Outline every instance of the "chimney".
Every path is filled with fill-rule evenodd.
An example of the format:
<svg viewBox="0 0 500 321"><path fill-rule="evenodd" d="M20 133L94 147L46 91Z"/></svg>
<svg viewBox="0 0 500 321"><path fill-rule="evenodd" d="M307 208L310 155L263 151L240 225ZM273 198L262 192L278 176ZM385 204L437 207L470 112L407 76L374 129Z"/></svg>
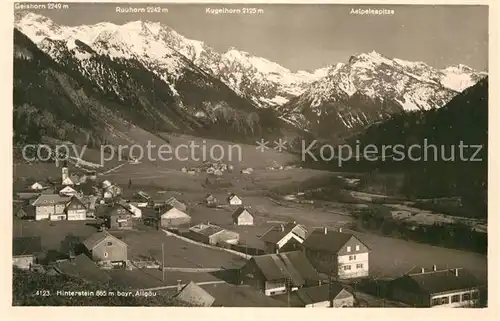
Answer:
<svg viewBox="0 0 500 321"><path fill-rule="evenodd" d="M433 265L433 271L436 271L437 269L436 265Z"/></svg>
<svg viewBox="0 0 500 321"><path fill-rule="evenodd" d="M459 269L457 268L454 269L455 275L457 278L459 274Z"/></svg>
<svg viewBox="0 0 500 321"><path fill-rule="evenodd" d="M181 280L177 280L177 290L179 293L182 289L182 287Z"/></svg>
<svg viewBox="0 0 500 321"><path fill-rule="evenodd" d="M339 232L342 233L342 228L339 228Z"/></svg>
<svg viewBox="0 0 500 321"><path fill-rule="evenodd" d="M282 232L284 232L284 226L282 223L280 226Z"/></svg>
<svg viewBox="0 0 500 321"><path fill-rule="evenodd" d="M324 234L326 235L328 233L328 229L325 225L324 230Z"/></svg>
<svg viewBox="0 0 500 321"><path fill-rule="evenodd" d="M423 268L421 268L421 273L425 273L425 269Z"/></svg>

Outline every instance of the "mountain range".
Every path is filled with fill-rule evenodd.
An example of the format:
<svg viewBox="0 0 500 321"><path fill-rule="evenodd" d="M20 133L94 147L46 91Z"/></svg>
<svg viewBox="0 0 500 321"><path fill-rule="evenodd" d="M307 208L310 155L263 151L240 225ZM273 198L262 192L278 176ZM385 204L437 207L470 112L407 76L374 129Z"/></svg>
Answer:
<svg viewBox="0 0 500 321"><path fill-rule="evenodd" d="M24 70L23 74L15 72L15 83L22 83L26 87L15 87L16 104L38 115L49 112L53 108L52 117L58 120L62 108L76 120L78 114L104 122L99 135L111 132L116 136L124 136L124 129L114 123L131 123L149 131L179 131L219 137L248 138L285 135L291 132L329 138L367 126L408 110L424 110L442 107L460 92L478 82L486 74L461 65L438 69L421 62L413 62L388 58L376 52L356 54L345 63L337 63L312 71L292 71L266 59L232 48L224 53L217 52L202 42L185 38L169 27L160 23L136 21L120 25L104 22L92 25L74 26L61 26L48 18L34 13L17 13L15 19L16 34L15 41L15 69ZM37 84L40 91L52 91L45 96L55 96L53 101L63 105L42 110L32 92L31 83ZM78 123L65 116L64 123L78 132ZM23 66L27 64L41 69L29 72ZM95 104L88 106L91 100L99 102L99 109ZM95 121L91 130L96 131Z"/></svg>

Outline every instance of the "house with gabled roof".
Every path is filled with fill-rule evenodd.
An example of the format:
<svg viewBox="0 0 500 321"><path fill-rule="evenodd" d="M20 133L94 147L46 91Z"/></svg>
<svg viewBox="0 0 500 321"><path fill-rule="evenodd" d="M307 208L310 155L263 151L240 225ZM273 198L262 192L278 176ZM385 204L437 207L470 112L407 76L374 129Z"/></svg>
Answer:
<svg viewBox="0 0 500 321"><path fill-rule="evenodd" d="M460 268L448 269L450 268L438 269L435 264L431 269L419 268L414 268L402 276L391 281L389 285L391 298L414 307L445 307L449 308L460 307L478 307L480 304L480 299L481 289L484 285L465 269Z"/></svg>
<svg viewBox="0 0 500 321"><path fill-rule="evenodd" d="M307 235L307 231L305 227L301 225L294 222L274 226L264 233L259 239L265 243L266 249L266 253L273 253L291 251L295 250L300 249L299 245L303 242Z"/></svg>
<svg viewBox="0 0 500 321"><path fill-rule="evenodd" d="M187 304L192 306L205 307L211 307L214 302L215 302L215 298L202 288L194 282L191 282L182 287L182 288L175 296L176 299Z"/></svg>
<svg viewBox="0 0 500 321"><path fill-rule="evenodd" d="M202 223L191 227L189 229L190 238L197 241L213 245L217 245L218 243L222 243L237 244L239 240L239 234L235 232L227 230L219 226L210 224L211 223L205 224Z"/></svg>
<svg viewBox="0 0 500 321"><path fill-rule="evenodd" d="M21 269L30 269L32 265L36 263L38 255L42 253L41 237L17 237L13 238L13 265Z"/></svg>
<svg viewBox="0 0 500 321"><path fill-rule="evenodd" d="M320 272L334 277L338 279L349 279L369 276L369 253L370 249L358 238L350 233L346 233L339 229L338 231L330 230L326 228L313 230L307 237L302 244L305 254L316 269Z"/></svg>
<svg viewBox="0 0 500 321"><path fill-rule="evenodd" d="M108 232L104 231L95 233L85 240L83 243L87 251L88 256L95 262L123 263L127 261L128 245Z"/></svg>
<svg viewBox="0 0 500 321"><path fill-rule="evenodd" d="M44 187L41 182L37 182L39 181L35 182L31 185L30 186L29 188L32 190L40 190L44 189Z"/></svg>
<svg viewBox="0 0 500 321"><path fill-rule="evenodd" d="M44 219L52 220L65 220L67 217L65 213L66 204L69 202L70 198L66 196L61 196L57 194L43 194L38 197L32 204L35 208L35 220L46 220Z"/></svg>
<svg viewBox="0 0 500 321"><path fill-rule="evenodd" d="M236 206L241 205L243 204L242 199L235 194L234 193L230 193L227 199L227 200L230 205L234 205Z"/></svg>
<svg viewBox="0 0 500 321"><path fill-rule="evenodd" d="M165 201L165 204L174 207L180 211L186 213L187 209L187 208L186 204L183 203L178 200L174 197L171 197Z"/></svg>
<svg viewBox="0 0 500 321"><path fill-rule="evenodd" d="M314 286L319 284L321 277L301 251L294 251L290 252L284 252L277 254L270 254L258 256L253 256L242 268L239 273L240 277L240 282L251 285L261 290L266 295L271 296L294 291L305 286Z"/></svg>
<svg viewBox="0 0 500 321"><path fill-rule="evenodd" d="M97 196L93 195L87 195L82 197L82 201L83 201L87 208L87 217L95 217L97 202Z"/></svg>
<svg viewBox="0 0 500 321"><path fill-rule="evenodd" d="M21 219L34 219L35 217L35 208L32 206L28 204L18 203L14 203L13 206L13 213L16 218Z"/></svg>
<svg viewBox="0 0 500 321"><path fill-rule="evenodd" d="M73 258L59 262L58 262L52 266L54 271L58 274L62 274L71 276L95 282L104 283L108 282L111 278L106 272L99 268L95 262L91 260L88 256L82 253Z"/></svg>
<svg viewBox="0 0 500 321"><path fill-rule="evenodd" d="M339 283L335 282L328 283L311 287L306 287L299 289L294 293L292 295L291 301L295 303L292 305L298 307L317 308L322 308L327 307L338 308L353 307L355 302L353 294L351 293Z"/></svg>
<svg viewBox="0 0 500 321"><path fill-rule="evenodd" d="M233 224L238 225L253 225L254 223L254 218L252 214L245 208L243 207L238 207L232 215Z"/></svg>
<svg viewBox="0 0 500 321"><path fill-rule="evenodd" d="M162 228L171 228L183 226L188 226L191 222L191 216L190 216L177 208L173 206L168 205L167 207L163 207L160 213L160 223Z"/></svg>

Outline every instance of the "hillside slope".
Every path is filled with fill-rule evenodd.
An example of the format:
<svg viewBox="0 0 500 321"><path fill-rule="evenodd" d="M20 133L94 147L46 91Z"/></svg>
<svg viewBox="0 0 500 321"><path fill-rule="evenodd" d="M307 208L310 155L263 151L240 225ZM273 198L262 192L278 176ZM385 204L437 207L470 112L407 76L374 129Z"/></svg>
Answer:
<svg viewBox="0 0 500 321"><path fill-rule="evenodd" d="M363 170L377 170L383 172L398 172L406 174L402 193L417 197L460 196L463 200L465 205L484 214L487 212L488 148L488 79L487 77L454 98L440 110L418 111L394 116L389 120L380 124L373 125L365 132L351 141L353 147L358 140L361 144L361 149L369 144L376 146L379 151L385 146L404 145L405 158L388 150L385 160L380 159L376 161L364 160L352 160L345 164L345 168ZM421 147L411 149L411 160L408 149L414 144ZM464 146L460 152L460 145Z"/></svg>
<svg viewBox="0 0 500 321"><path fill-rule="evenodd" d="M69 44L61 40L44 39L39 45L42 50L16 28L14 38L14 106L16 140L37 139L41 134L60 139L96 145L109 141L117 143L136 142L128 133L131 127L140 127L149 132L180 132L209 137L230 139L238 141L255 141L254 137L279 136L283 124L271 110L258 109L235 93L220 81L205 73L182 56L175 57L182 63L182 76L176 79L176 88L172 88L164 79L170 75L168 70L161 72L149 70L145 64L134 57L120 58L100 54L81 41L75 40Z"/></svg>

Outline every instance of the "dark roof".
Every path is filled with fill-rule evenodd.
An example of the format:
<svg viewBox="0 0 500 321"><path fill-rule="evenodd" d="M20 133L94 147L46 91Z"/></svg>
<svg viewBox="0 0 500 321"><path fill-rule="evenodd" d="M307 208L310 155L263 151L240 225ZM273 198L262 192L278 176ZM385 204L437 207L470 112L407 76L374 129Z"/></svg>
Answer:
<svg viewBox="0 0 500 321"><path fill-rule="evenodd" d="M86 202L83 202L85 201L76 196L72 196L70 200L67 205L69 205L73 203L79 204L85 207L86 209L87 207L87 206Z"/></svg>
<svg viewBox="0 0 500 321"><path fill-rule="evenodd" d="M42 252L41 237L17 237L13 239L13 256L30 255Z"/></svg>
<svg viewBox="0 0 500 321"><path fill-rule="evenodd" d="M307 282L305 281L318 281L321 279L318 273L307 259L304 253L299 251L294 251L292 252L286 252L278 254L271 254L259 256L254 256L252 259L260 270L266 280L273 280L290 279L295 286L301 286Z"/></svg>
<svg viewBox="0 0 500 321"><path fill-rule="evenodd" d="M407 291L412 292L423 292L427 294L434 294L454 291L476 287L478 287L482 285L476 278L464 269L458 269L458 277L455 273L455 269L445 269L447 270L427 271L429 272L408 274L393 281L392 286L403 288Z"/></svg>
<svg viewBox="0 0 500 321"><path fill-rule="evenodd" d="M68 275L85 279L89 281L95 281L104 283L110 280L110 276L103 270L98 267L90 258L83 254L80 254L72 260L67 260L56 264L55 268L61 273Z"/></svg>
<svg viewBox="0 0 500 321"><path fill-rule="evenodd" d="M41 189L41 194L53 194L55 193L55 189L51 187L48 187L46 188L42 190Z"/></svg>
<svg viewBox="0 0 500 321"><path fill-rule="evenodd" d="M244 207L240 207L232 214L232 218L235 219L237 219L240 215L241 214L246 210ZM253 216L250 212L246 211L252 216Z"/></svg>
<svg viewBox="0 0 500 321"><path fill-rule="evenodd" d="M213 297L216 299L212 306L221 307L284 307L287 305L282 302L265 295L261 292L247 285L235 285L224 283L217 284L213 284L201 285L202 288Z"/></svg>
<svg viewBox="0 0 500 321"><path fill-rule="evenodd" d="M16 194L17 198L24 200L28 200L38 198L40 195L40 193L34 192L19 192L17 193Z"/></svg>
<svg viewBox="0 0 500 321"><path fill-rule="evenodd" d="M276 226L270 229L259 238L265 242L276 244L279 241L293 229L293 228L298 225L294 223L286 223L288 224L283 224L280 226Z"/></svg>
<svg viewBox="0 0 500 321"><path fill-rule="evenodd" d="M191 281L191 282L184 286L179 293L177 293L175 297L179 300L195 306L199 306L210 307L215 302L215 298L197 284Z"/></svg>
<svg viewBox="0 0 500 321"><path fill-rule="evenodd" d="M158 218L158 213L155 209L148 207L144 208L141 208L142 218Z"/></svg>
<svg viewBox="0 0 500 321"><path fill-rule="evenodd" d="M324 284L319 286L311 287L305 287L297 290L297 294L300 299L305 305L317 303L327 301L330 299L330 292L331 294L331 298L335 299L340 293L344 289L342 285L333 281L331 284Z"/></svg>
<svg viewBox="0 0 500 321"><path fill-rule="evenodd" d="M229 201L233 199L235 197L237 197L239 199L241 198L234 193L232 193L228 195L227 200Z"/></svg>
<svg viewBox="0 0 500 321"><path fill-rule="evenodd" d="M206 236L210 236L215 234L219 232L224 230L224 229L218 226L214 225L210 225L204 229L198 232L198 233Z"/></svg>
<svg viewBox="0 0 500 321"><path fill-rule="evenodd" d="M310 234L305 240L302 244L306 248L313 250L326 251L336 253L355 235L348 233L346 233L329 230L325 235L324 230L313 230Z"/></svg>
<svg viewBox="0 0 500 321"><path fill-rule="evenodd" d="M109 233L105 231L103 232L97 232L93 234L84 241L83 244L88 250L91 250L100 243L107 237L111 237L127 246L127 244Z"/></svg>

